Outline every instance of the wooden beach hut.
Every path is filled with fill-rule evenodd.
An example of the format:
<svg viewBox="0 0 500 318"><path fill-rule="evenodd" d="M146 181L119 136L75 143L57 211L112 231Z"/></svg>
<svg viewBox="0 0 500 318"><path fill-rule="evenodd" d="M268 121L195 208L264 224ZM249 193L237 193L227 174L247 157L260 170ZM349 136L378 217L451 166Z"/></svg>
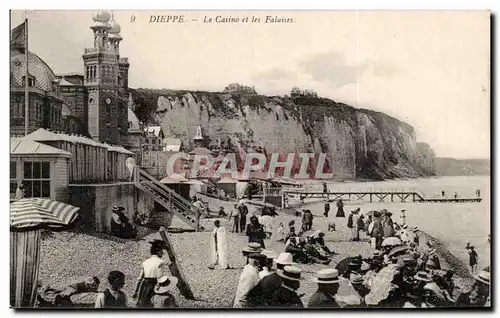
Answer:
<svg viewBox="0 0 500 318"><path fill-rule="evenodd" d="M37 291L40 257L41 235L42 229L50 228L61 229L73 222L76 218L79 208L56 201L48 199L41 199L31 198L16 201L10 205L10 304L13 308L35 308Z"/></svg>

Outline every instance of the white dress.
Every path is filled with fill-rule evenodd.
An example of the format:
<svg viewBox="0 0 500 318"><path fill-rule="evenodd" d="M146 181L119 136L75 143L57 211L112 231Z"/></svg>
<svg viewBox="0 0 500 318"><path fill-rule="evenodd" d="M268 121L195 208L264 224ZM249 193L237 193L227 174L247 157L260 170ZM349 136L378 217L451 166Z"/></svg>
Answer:
<svg viewBox="0 0 500 318"><path fill-rule="evenodd" d="M226 231L226 227L220 227L213 230L211 237L211 265L218 263L221 268L227 268L227 252ZM216 240L218 244L215 244ZM215 238L216 235L217 240Z"/></svg>

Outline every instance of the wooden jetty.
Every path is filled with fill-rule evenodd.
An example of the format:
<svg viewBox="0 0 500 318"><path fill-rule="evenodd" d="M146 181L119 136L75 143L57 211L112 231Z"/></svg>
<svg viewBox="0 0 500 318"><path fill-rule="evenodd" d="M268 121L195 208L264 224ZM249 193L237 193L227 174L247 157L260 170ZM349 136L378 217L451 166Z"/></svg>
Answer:
<svg viewBox="0 0 500 318"><path fill-rule="evenodd" d="M388 202L407 203L411 202L416 203L478 203L483 200L480 198L426 198L422 192L418 190L401 190L395 189L393 190L378 190L356 191L347 190L335 191L331 191L327 193L321 192L312 192L292 190L288 191L286 190L282 192L282 197L284 202L291 195L299 196L301 199L312 198L324 198L330 201L337 201L341 199L346 201L355 200L366 200L371 203L374 202Z"/></svg>

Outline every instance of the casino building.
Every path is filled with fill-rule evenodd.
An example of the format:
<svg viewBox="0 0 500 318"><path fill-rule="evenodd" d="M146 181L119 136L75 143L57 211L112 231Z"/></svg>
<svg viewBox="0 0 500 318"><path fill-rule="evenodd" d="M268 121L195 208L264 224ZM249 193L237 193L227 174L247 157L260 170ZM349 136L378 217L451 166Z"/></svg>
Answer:
<svg viewBox="0 0 500 318"><path fill-rule="evenodd" d="M89 26L93 33L93 47L84 50L83 59L83 74L64 74L56 75L49 66L42 59L32 52L28 52L29 120L28 129L29 133L41 128L88 136L94 140L116 145L126 145L129 125L128 93L128 77L129 63L127 57L120 57L120 43L123 39L120 34L121 28L109 12L100 10L94 13L92 17L93 23ZM11 48L10 92L10 108L11 112L10 131L11 135L24 135L25 121L25 55L24 48L13 44Z"/></svg>

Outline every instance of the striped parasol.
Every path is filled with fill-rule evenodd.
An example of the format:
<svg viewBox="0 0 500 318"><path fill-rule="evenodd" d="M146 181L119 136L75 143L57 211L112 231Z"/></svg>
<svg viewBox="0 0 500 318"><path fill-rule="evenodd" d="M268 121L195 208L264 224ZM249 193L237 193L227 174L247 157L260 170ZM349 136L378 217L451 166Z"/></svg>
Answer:
<svg viewBox="0 0 500 318"><path fill-rule="evenodd" d="M24 229L41 226L55 227L55 228L69 225L73 221L74 221L80 208L60 202L48 199L34 198L26 198L14 202L10 204L10 227L17 229Z"/></svg>

